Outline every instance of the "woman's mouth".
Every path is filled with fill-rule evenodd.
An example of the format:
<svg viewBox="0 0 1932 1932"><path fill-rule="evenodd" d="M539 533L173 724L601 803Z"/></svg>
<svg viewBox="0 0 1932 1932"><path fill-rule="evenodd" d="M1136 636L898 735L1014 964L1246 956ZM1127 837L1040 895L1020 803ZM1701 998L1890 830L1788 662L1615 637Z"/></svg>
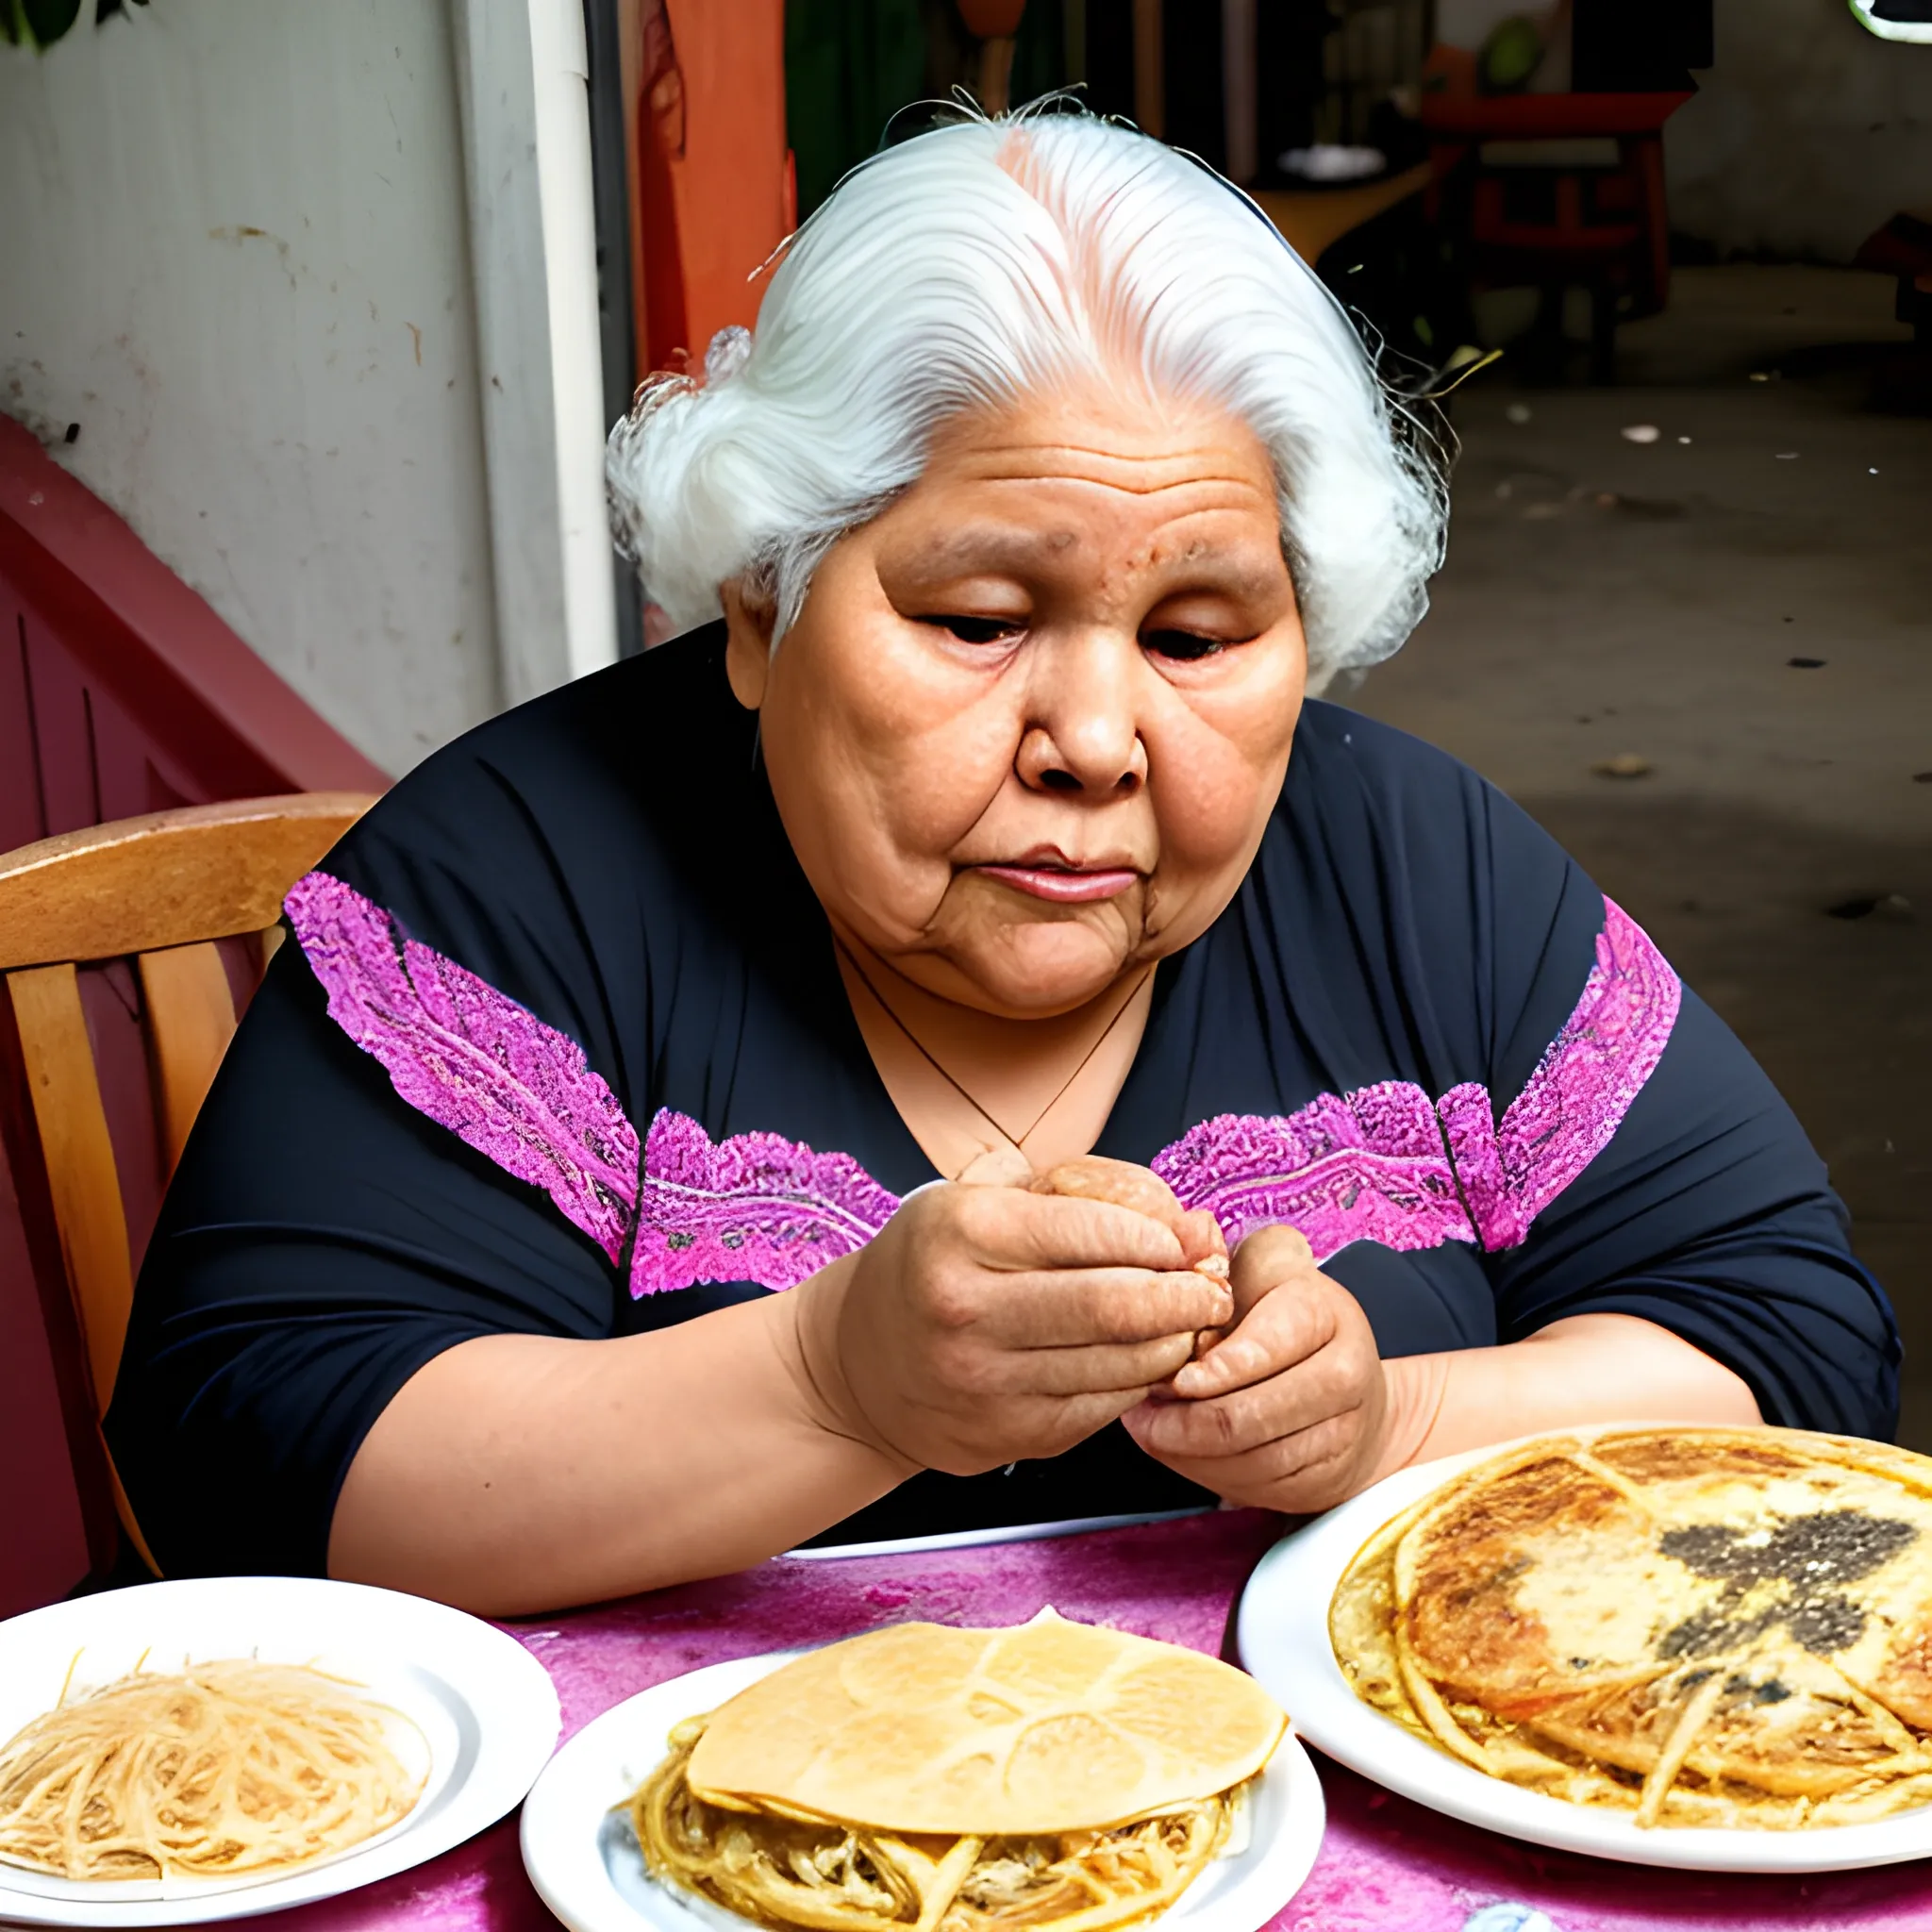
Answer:
<svg viewBox="0 0 1932 1932"><path fill-rule="evenodd" d="M1124 892L1137 883L1141 874L1133 868L1114 867L1087 869L1060 864L1027 863L1024 864L983 864L974 869L1015 890L1040 899L1059 904L1084 903L1109 899Z"/></svg>

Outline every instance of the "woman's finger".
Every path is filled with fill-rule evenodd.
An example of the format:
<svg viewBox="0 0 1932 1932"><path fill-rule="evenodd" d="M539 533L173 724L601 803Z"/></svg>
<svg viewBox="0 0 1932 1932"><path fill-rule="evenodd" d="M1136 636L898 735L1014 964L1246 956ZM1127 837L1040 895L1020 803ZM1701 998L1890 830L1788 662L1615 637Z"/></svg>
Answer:
<svg viewBox="0 0 1932 1932"><path fill-rule="evenodd" d="M1242 1455L1278 1438L1286 1438L1359 1405L1362 1395L1360 1382L1343 1350L1331 1345L1321 1348L1288 1371L1212 1398L1183 1400L1156 1405L1149 1414L1147 1446L1164 1457L1223 1458Z"/></svg>
<svg viewBox="0 0 1932 1932"><path fill-rule="evenodd" d="M1290 1434L1274 1437L1226 1456L1195 1457L1161 1447L1153 1422L1162 1411L1159 1404L1143 1404L1122 1414L1122 1423L1138 1444L1186 1478L1224 1496L1267 1497L1269 1506L1289 1510L1324 1508L1343 1498L1354 1486L1349 1477L1358 1475L1360 1430L1357 1411L1325 1417Z"/></svg>
<svg viewBox="0 0 1932 1932"><path fill-rule="evenodd" d="M1034 1171L1025 1155L1016 1148L987 1149L956 1176L958 1185L1026 1188L1034 1178Z"/></svg>
<svg viewBox="0 0 1932 1932"><path fill-rule="evenodd" d="M1174 1394L1191 1402L1210 1399L1269 1380L1311 1357L1335 1337L1337 1310L1330 1295L1304 1291L1291 1281L1249 1307L1231 1331L1215 1342L1199 1359L1186 1365L1174 1375Z"/></svg>
<svg viewBox="0 0 1932 1932"><path fill-rule="evenodd" d="M1191 1338L1183 1332L1139 1344L1108 1344L1027 1350L1003 1356L1014 1393L1057 1397L1116 1393L1138 1400L1174 1373L1174 1367L1187 1359Z"/></svg>
<svg viewBox="0 0 1932 1932"><path fill-rule="evenodd" d="M1306 1237L1290 1225L1273 1225L1257 1230L1240 1243L1231 1258L1230 1275L1239 1312L1243 1315L1277 1287L1320 1274Z"/></svg>
<svg viewBox="0 0 1932 1932"><path fill-rule="evenodd" d="M1232 1299L1226 1287L1191 1270L1157 1273L1131 1269L1079 1269L982 1278L974 1291L979 1307L970 1325L990 1343L1018 1351L1112 1344L1133 1345L1184 1335L1190 1343L1175 1362L1186 1361L1195 1331L1230 1319Z"/></svg>
<svg viewBox="0 0 1932 1932"><path fill-rule="evenodd" d="M1186 1266L1180 1242L1169 1227L1149 1216L1099 1200L1045 1195L1019 1189L974 1187L954 1190L962 1227L979 1261L991 1268L1016 1271L1108 1267L1173 1271Z"/></svg>
<svg viewBox="0 0 1932 1932"><path fill-rule="evenodd" d="M1050 1195L1091 1199L1114 1205L1152 1217L1177 1233L1184 1212L1171 1188L1149 1169L1121 1160L1089 1154L1058 1163L1029 1183L1033 1191Z"/></svg>

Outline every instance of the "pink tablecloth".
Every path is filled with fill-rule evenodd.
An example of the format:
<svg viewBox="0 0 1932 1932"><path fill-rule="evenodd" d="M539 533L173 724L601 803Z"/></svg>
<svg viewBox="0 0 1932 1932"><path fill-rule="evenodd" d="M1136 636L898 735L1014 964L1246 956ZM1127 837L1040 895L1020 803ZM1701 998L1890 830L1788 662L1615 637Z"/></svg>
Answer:
<svg viewBox="0 0 1932 1932"><path fill-rule="evenodd" d="M840 1637L914 1615L953 1623L1000 1624L1023 1621L1049 1603L1069 1617L1116 1625L1212 1653L1220 1649L1235 1593L1279 1525L1257 1512L1231 1512L1073 1539L917 1556L767 1564L752 1572L511 1630L549 1668L560 1693L566 1736L630 1694L702 1664ZM1461 1932L1480 1913L1476 1932L1728 1932L1774 1927L1783 1932L1922 1932L1932 1925L1932 1863L1806 1880L1723 1877L1643 1870L1530 1848L1441 1818L1318 1758L1330 1811L1327 1838L1313 1874L1270 1932ZM523 1874L513 1817L443 1857L383 1884L255 1924L289 1932L538 1932L554 1924Z"/></svg>

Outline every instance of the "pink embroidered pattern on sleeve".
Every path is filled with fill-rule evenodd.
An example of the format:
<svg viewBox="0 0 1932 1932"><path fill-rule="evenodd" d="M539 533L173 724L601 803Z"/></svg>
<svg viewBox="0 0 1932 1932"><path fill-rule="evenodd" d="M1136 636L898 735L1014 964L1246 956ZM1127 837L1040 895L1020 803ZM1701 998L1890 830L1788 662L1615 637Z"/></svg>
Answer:
<svg viewBox="0 0 1932 1932"><path fill-rule="evenodd" d="M1371 1240L1394 1250L1412 1251L1476 1238L1459 1199L1431 1104L1421 1086L1388 1080L1340 1096L1326 1092L1288 1117L1221 1115L1202 1123L1157 1156L1152 1165L1187 1208L1213 1209L1231 1245L1263 1225L1290 1224L1303 1234L1320 1261L1355 1241Z"/></svg>
<svg viewBox="0 0 1932 1932"><path fill-rule="evenodd" d="M755 1281L772 1290L788 1290L875 1237L899 1206L899 1198L875 1181L855 1158L840 1152L821 1154L774 1133L750 1131L714 1143L700 1123L667 1108L657 1114L646 1136L639 1222L629 1284L634 1298L706 1282Z"/></svg>
<svg viewBox="0 0 1932 1932"><path fill-rule="evenodd" d="M591 1067L576 1043L456 962L402 934L387 911L341 881L317 871L299 880L284 903L297 938L325 991L330 1017L386 1070L399 1097L514 1176L546 1191L560 1212L617 1261L630 1230L639 1157L638 1136L608 1086Z"/></svg>
<svg viewBox="0 0 1932 1932"><path fill-rule="evenodd" d="M636 1221L628 1288L633 1296L740 1280L785 1291L875 1237L900 1204L854 1158L757 1131L712 1141L701 1123L667 1108L656 1115L641 1153L635 1129L575 1043L455 962L404 936L384 909L325 874L299 881L286 907L336 1023L385 1067L399 1096L518 1177L538 1186L616 1261ZM1289 1116L1221 1115L1201 1123L1152 1161L1186 1207L1212 1208L1232 1243L1264 1224L1297 1226L1320 1260L1361 1239L1402 1252L1477 1240L1491 1252L1522 1242L1536 1218L1603 1151L1662 1056L1681 1004L1677 978L1641 928L1608 900L1596 959L1575 1008L1498 1126L1486 1087L1465 1082L1433 1104L1416 1083L1391 1080L1317 1098Z"/></svg>
<svg viewBox="0 0 1932 1932"><path fill-rule="evenodd" d="M1288 1117L1223 1115L1203 1123L1157 1156L1153 1164L1187 1208L1212 1208L1232 1243L1261 1225L1289 1224L1303 1232L1319 1261L1357 1239L1398 1250L1425 1250L1448 1241L1478 1241L1491 1252L1521 1243L1536 1219L1604 1150L1662 1057L1682 1002L1679 981L1645 933L1607 899L1595 961L1573 1013L1497 1125L1488 1088L1474 1082L1453 1087L1432 1107L1423 1088L1407 1081L1383 1082L1340 1096L1325 1093Z"/></svg>
<svg viewBox="0 0 1932 1932"><path fill-rule="evenodd" d="M1647 935L1614 903L1605 899L1605 925L1596 942L1596 959L1575 1008L1522 1091L1496 1124L1489 1092L1474 1082L1453 1088L1438 1102L1438 1110L1482 1244L1491 1252L1524 1241L1534 1221L1608 1145L1636 1097L1654 1073L1669 1041L1681 1004L1681 983Z"/></svg>

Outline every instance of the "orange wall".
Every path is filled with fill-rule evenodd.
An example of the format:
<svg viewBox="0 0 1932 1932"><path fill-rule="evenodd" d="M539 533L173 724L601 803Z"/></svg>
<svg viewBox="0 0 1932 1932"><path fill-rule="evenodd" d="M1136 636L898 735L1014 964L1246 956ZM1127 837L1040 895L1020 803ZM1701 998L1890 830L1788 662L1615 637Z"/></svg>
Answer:
<svg viewBox="0 0 1932 1932"><path fill-rule="evenodd" d="M682 346L699 362L714 332L728 324L753 325L761 286L749 281L792 227L792 204L786 136L783 0L665 0L682 90L684 149L667 158L682 284ZM641 258L646 278L665 239L648 232L654 203L647 184L641 183L645 236ZM643 367L663 360L667 342L644 343ZM641 140L648 135L652 118L647 105L639 115Z"/></svg>

